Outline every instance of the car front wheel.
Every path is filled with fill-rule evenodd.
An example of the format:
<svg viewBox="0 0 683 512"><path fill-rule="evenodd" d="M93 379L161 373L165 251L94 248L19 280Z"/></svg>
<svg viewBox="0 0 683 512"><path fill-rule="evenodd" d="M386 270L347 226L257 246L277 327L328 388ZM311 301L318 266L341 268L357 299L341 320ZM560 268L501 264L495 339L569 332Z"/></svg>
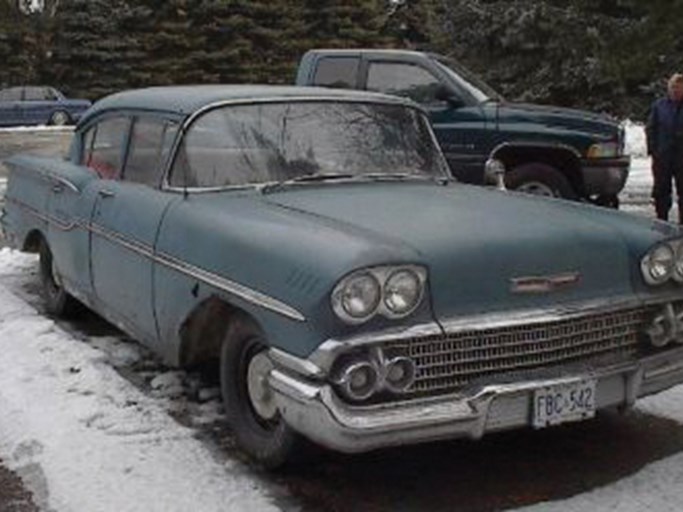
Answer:
<svg viewBox="0 0 683 512"><path fill-rule="evenodd" d="M245 315L238 315L230 324L224 338L221 351L220 368L221 389L228 422L232 429L238 444L245 452L257 462L267 468L272 469L282 466L288 462L302 440L284 421L280 415L267 381L272 365L266 351L267 346L263 334L253 320Z"/></svg>
<svg viewBox="0 0 683 512"><path fill-rule="evenodd" d="M530 163L520 165L511 170L505 177L506 188L530 194L552 197L557 197L567 199L576 199L576 195L571 185L565 176L556 169L549 165L540 163Z"/></svg>

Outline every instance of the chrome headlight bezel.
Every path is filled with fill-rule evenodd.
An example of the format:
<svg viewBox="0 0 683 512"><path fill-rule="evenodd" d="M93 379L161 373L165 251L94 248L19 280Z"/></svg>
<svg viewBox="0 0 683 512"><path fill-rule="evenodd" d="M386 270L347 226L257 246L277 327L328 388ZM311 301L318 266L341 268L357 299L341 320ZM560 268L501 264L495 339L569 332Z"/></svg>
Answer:
<svg viewBox="0 0 683 512"><path fill-rule="evenodd" d="M649 249L645 255L641 260L641 273L646 283L653 286L658 286L664 284L672 279L683 284L683 274L677 270L678 265L677 262L679 257L683 257L683 240L672 240L658 243ZM653 274L654 264L661 264L668 258L670 261L664 273L659 276Z"/></svg>
<svg viewBox="0 0 683 512"><path fill-rule="evenodd" d="M338 318L347 323L353 325L364 323L377 315L390 319L399 319L407 317L416 311L423 302L425 293L427 277L427 270L421 265L389 265L365 268L351 273L340 280L333 290L331 297L332 308ZM344 306L344 298L350 286L361 277L369 274L379 283L380 299L372 311L361 317L356 317L350 314ZM418 288L414 304L402 311L397 311L387 304L387 285L401 273L415 277Z"/></svg>

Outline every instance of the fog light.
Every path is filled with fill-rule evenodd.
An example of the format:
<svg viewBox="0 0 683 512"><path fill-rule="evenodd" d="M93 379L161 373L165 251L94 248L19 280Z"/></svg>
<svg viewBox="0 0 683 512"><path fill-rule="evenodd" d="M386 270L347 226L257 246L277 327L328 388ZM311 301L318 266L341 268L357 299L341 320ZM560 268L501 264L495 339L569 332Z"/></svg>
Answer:
<svg viewBox="0 0 683 512"><path fill-rule="evenodd" d="M389 361L386 367L386 373L385 382L388 389L393 392L402 392L409 388L413 383L415 379L415 367L413 361L405 357L397 357Z"/></svg>
<svg viewBox="0 0 683 512"><path fill-rule="evenodd" d="M355 401L361 401L368 398L377 391L379 382L379 374L376 367L368 361L356 361L350 363L342 369L336 383L344 395L348 398Z"/></svg>

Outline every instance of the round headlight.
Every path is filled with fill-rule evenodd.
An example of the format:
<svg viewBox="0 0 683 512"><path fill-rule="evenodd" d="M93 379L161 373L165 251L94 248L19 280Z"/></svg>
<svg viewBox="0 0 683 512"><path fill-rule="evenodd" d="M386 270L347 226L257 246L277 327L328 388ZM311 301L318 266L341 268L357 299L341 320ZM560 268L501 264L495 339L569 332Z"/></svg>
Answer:
<svg viewBox="0 0 683 512"><path fill-rule="evenodd" d="M675 267L676 259L673 249L669 245L661 244L652 250L646 258L644 267L646 280L654 284L661 284L671 277Z"/></svg>
<svg viewBox="0 0 683 512"><path fill-rule="evenodd" d="M390 275L384 286L384 303L388 311L393 315L400 316L404 316L412 312L417 306L422 296L422 284L420 279L416 272L408 269L401 269Z"/></svg>
<svg viewBox="0 0 683 512"><path fill-rule="evenodd" d="M369 272L365 272L351 277L341 287L338 299L344 313L357 322L368 318L376 311L381 299L381 288L379 283L375 277Z"/></svg>

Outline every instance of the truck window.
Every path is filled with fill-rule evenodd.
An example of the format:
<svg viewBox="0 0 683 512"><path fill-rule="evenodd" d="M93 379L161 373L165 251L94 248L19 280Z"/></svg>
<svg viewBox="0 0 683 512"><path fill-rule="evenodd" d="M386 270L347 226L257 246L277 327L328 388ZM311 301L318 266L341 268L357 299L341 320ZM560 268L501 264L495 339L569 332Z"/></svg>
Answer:
<svg viewBox="0 0 683 512"><path fill-rule="evenodd" d="M421 104L431 104L439 102L435 97L436 93L440 86L440 82L430 73L417 65L389 62L374 62L369 64L366 90L407 97Z"/></svg>
<svg viewBox="0 0 683 512"><path fill-rule="evenodd" d="M146 184L152 186L156 186L159 180L159 173L168 156L170 149L170 143L173 139L177 130L177 126L161 119L139 118L134 123L132 133L129 152L123 175L123 179L130 182Z"/></svg>
<svg viewBox="0 0 683 512"><path fill-rule="evenodd" d="M328 57L321 59L318 63L313 84L319 86L338 88L356 88L359 63L359 58L355 57Z"/></svg>

